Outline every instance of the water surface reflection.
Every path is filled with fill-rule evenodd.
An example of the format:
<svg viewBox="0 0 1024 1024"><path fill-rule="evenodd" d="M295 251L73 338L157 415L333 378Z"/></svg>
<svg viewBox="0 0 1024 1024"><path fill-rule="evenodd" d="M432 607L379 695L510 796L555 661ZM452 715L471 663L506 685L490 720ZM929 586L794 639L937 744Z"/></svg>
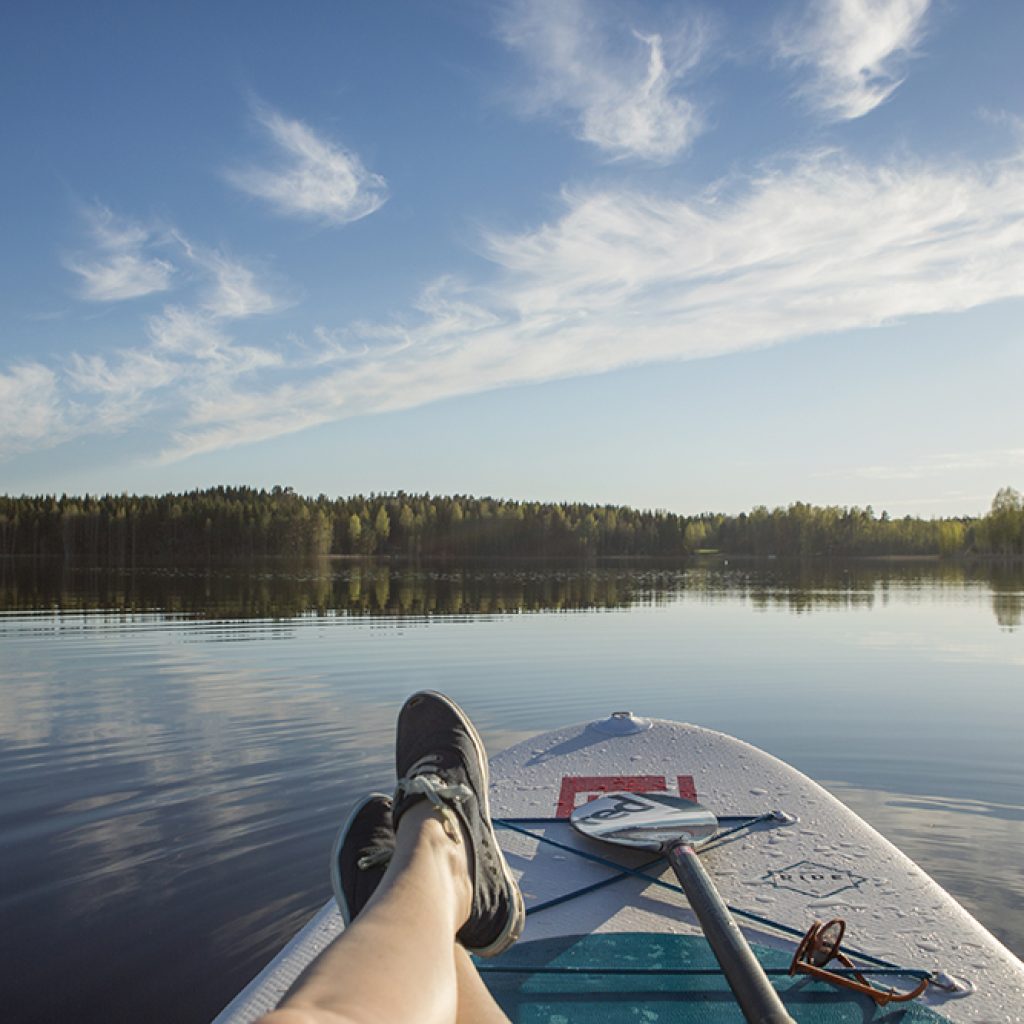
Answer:
<svg viewBox="0 0 1024 1024"><path fill-rule="evenodd" d="M626 704L643 713L697 722L742 736L823 780L943 881L1017 951L1024 949L1021 813L1024 765L1018 730L1024 705L1024 632L1018 628L1024 579L1020 573L926 562L794 568L771 563L566 567L515 564L417 567L331 562L324 565L113 573L26 563L0 565L0 923L8 1015L13 1019L207 1019L327 896L326 855L346 806L370 790L390 786L394 713L409 692L422 686L445 689L470 710L492 750L554 725L598 717Z"/></svg>
<svg viewBox="0 0 1024 1024"><path fill-rule="evenodd" d="M756 608L782 607L797 613L833 608L868 607L888 602L896 590L905 598L915 592L928 599L984 594L999 626L1013 630L1024 622L1024 568L996 563L943 562L921 559L812 563L759 560L715 559L683 565L613 563L587 566L515 562L421 565L401 563L328 559L310 563L271 562L260 566L218 566L124 570L81 567L53 560L0 558L0 611L57 610L154 611L199 618L289 618L304 615L483 615L538 611L573 611L618 608L669 601L683 596L747 600Z"/></svg>

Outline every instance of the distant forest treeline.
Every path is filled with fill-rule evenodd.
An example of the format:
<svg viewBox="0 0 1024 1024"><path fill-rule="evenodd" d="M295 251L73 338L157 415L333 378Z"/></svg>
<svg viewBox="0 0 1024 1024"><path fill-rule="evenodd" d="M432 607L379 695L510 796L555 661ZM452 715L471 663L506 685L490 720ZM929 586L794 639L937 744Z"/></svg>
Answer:
<svg viewBox="0 0 1024 1024"><path fill-rule="evenodd" d="M288 488L219 487L156 497L131 495L0 497L0 555L59 556L66 560L99 565L130 566L261 558L266 556L391 555L418 558L475 557L534 557L559 558L635 556L677 557L708 549L736 555L811 557L931 555L1018 558L1024 556L1024 499L1009 486L998 491L988 514L975 518L925 519L874 514L873 509L797 504L771 510L762 506L738 515L708 513L692 516L606 505L522 502L501 499L400 493L334 499L301 497Z"/></svg>

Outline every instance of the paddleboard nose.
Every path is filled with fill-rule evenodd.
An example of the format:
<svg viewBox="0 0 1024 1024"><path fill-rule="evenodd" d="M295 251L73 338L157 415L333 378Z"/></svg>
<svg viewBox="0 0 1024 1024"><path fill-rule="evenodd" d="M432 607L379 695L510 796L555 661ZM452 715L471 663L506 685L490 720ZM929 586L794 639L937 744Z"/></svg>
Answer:
<svg viewBox="0 0 1024 1024"><path fill-rule="evenodd" d="M590 727L600 732L610 735L628 735L646 731L650 729L653 723L649 719L634 716L632 711L614 711L606 718L591 723Z"/></svg>

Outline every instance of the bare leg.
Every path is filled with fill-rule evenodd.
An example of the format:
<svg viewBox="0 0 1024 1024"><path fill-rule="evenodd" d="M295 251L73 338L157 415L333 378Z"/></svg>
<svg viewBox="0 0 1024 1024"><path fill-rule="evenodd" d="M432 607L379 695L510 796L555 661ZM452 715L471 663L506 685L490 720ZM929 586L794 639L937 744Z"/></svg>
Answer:
<svg viewBox="0 0 1024 1024"><path fill-rule="evenodd" d="M467 955L455 942L455 935L469 915L472 898L464 843L451 840L427 801L408 810L401 820L395 854L381 883L357 918L306 972L278 1009L262 1018L261 1024L402 1024L455 1024L458 1018L460 988L466 988L475 1005L482 994L491 999Z"/></svg>
<svg viewBox="0 0 1024 1024"><path fill-rule="evenodd" d="M465 949L456 944L455 951L455 959L458 1002L456 1024L510 1024L509 1019L495 1001Z"/></svg>

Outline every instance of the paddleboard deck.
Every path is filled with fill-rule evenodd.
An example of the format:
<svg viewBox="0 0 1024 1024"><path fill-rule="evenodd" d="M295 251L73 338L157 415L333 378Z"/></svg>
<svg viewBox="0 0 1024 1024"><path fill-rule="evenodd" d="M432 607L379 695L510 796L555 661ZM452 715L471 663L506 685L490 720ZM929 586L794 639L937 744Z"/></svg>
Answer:
<svg viewBox="0 0 1024 1024"><path fill-rule="evenodd" d="M906 856L820 786L785 763L733 737L696 726L620 715L542 734L502 752L491 760L491 807L508 860L519 881L529 913L523 937L505 955L479 964L492 991L516 1024L578 1024L625 1019L663 1023L743 1020L668 864L643 851L604 845L576 833L566 820L574 807L606 791L661 792L698 800L719 818L722 834L700 856L790 1012L800 1023L886 1021L1014 1022L1024 1020L1024 965ZM866 997L787 970L798 940L812 922L836 917L847 921L844 949L881 987L912 988L921 972L945 974L959 983L953 993L933 986L915 1002L878 1007ZM215 1024L245 1024L273 1007L293 980L342 930L341 918L329 903L217 1019Z"/></svg>

